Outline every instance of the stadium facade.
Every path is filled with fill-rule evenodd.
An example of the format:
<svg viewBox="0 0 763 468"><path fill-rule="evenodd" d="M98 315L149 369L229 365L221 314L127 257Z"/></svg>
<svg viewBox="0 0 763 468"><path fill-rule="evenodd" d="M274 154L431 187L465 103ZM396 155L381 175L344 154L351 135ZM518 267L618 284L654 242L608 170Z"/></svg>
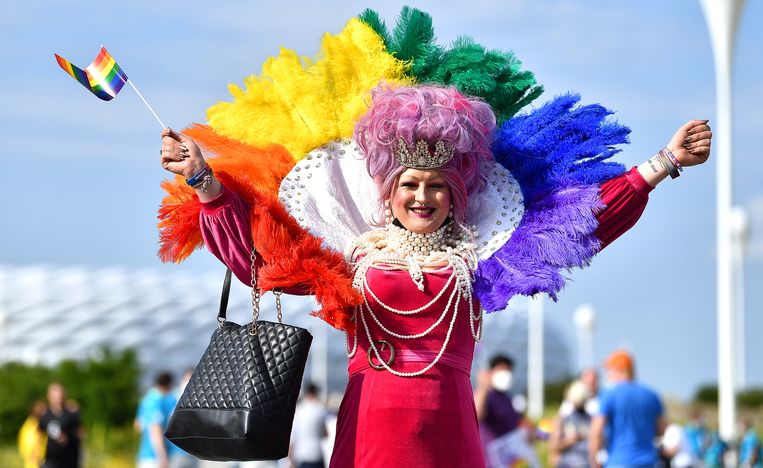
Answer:
<svg viewBox="0 0 763 468"><path fill-rule="evenodd" d="M219 271L199 276L175 272L167 273L156 270L131 270L120 268L101 268L0 265L0 362L17 361L32 364L52 365L63 359L84 359L105 346L117 350L132 348L136 350L143 368L143 385L147 385L157 371L168 370L178 375L195 364L202 354L215 327L223 272ZM346 382L345 336L308 314L317 307L311 297L284 296L284 321L307 328L315 337L306 379L314 378L322 383L327 380L329 391L342 391ZM484 336L475 353L475 368L484 365L491 355L499 352L511 355L517 362L515 382L519 390L525 388L527 364L527 319L526 300L516 299L510 303L509 310L487 316ZM547 383L560 380L574 372L569 344L553 323L545 323L545 375ZM235 280L229 307L229 318L238 323L251 321L251 300L248 288ZM272 294L263 297L262 319L276 320Z"/></svg>

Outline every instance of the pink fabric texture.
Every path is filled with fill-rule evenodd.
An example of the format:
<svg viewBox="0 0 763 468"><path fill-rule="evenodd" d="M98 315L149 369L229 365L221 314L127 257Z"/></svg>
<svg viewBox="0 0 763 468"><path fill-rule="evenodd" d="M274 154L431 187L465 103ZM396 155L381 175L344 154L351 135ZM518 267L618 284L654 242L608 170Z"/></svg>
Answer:
<svg viewBox="0 0 763 468"><path fill-rule="evenodd" d="M633 227L643 213L648 201L648 195L653 189L634 166L629 171L602 184L600 188L600 198L605 207L602 211L597 214L599 225L595 232L596 237L602 242L601 250L611 243L616 239Z"/></svg>
<svg viewBox="0 0 763 468"><path fill-rule="evenodd" d="M202 237L209 251L231 270L234 275L244 284L251 285L251 229L249 221L249 208L244 200L235 193L223 187L222 192L212 200L201 204L200 222ZM303 295L307 293L297 288L286 288L282 291L287 294ZM259 268L263 264L261 256L256 259L255 268Z"/></svg>
<svg viewBox="0 0 763 468"><path fill-rule="evenodd" d="M363 324L356 318L358 345L355 355L348 362L350 378L339 413L336 440L331 464L334 468L357 467L483 467L484 463L470 379L474 342L470 332L468 306L461 300L451 336L440 362L420 377L400 377L370 368L367 357L369 343ZM235 193L224 189L220 196L202 205L201 220L202 233L207 248L246 284L250 283L250 234L247 205ZM651 188L634 168L601 185L600 196L605 208L596 215L600 225L595 233L605 247L633 226L645 208ZM427 303L444 288L451 271L425 273L425 291L418 291L407 272L371 270L367 273L371 290L385 303L397 309L412 309ZM452 311L427 336L413 340L403 340L391 337L380 329L367 312L366 321L372 338L388 340L398 353L391 368L405 372L417 371L431 361L442 346L452 317ZM448 301L452 283L435 304L418 314L403 316L387 311L369 297L371 309L385 327L399 334L419 333L431 326L441 315ZM302 291L286 291L296 295Z"/></svg>
<svg viewBox="0 0 763 468"><path fill-rule="evenodd" d="M417 377L398 377L385 370L375 370L368 365L369 340L360 318L356 315L358 344L355 354L349 361L350 380L339 411L335 444L330 466L335 468L354 467L483 467L484 463L470 378L470 370L475 343L470 331L468 305L462 300L459 304L452 332L443 356L432 369ZM425 291L419 291L407 271L385 271L369 269L367 279L373 293L384 303L393 308L408 310L428 304L445 286L453 270L425 274ZM383 339L391 343L397 353L390 368L404 372L418 371L430 363L442 347L453 315L452 308L441 321L426 337L410 340L397 339L383 332L366 311L365 319L373 340ZM399 315L384 309L368 293L371 310L386 328L398 334L414 334L423 332L439 319L455 286L455 278L438 300L428 308L413 315ZM379 349L383 358L388 359L389 351Z"/></svg>

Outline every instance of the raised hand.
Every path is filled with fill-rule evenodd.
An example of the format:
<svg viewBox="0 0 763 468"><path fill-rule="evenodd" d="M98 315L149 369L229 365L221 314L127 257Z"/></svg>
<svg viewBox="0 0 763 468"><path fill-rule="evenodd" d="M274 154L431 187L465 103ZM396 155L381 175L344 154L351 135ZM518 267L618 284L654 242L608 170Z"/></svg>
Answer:
<svg viewBox="0 0 763 468"><path fill-rule="evenodd" d="M682 166L687 167L702 164L709 158L711 147L712 133L707 120L691 120L685 124L675 133L667 147L673 154Z"/></svg>
<svg viewBox="0 0 763 468"><path fill-rule="evenodd" d="M198 145L191 139L166 127L162 132L161 163L163 168L170 172L181 175L188 179L198 172L205 164L204 158Z"/></svg>

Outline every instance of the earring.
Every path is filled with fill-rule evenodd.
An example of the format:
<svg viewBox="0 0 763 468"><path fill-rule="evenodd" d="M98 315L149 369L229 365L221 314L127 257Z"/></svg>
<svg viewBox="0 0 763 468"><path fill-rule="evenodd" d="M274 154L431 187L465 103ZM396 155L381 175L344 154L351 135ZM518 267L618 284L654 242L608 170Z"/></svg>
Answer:
<svg viewBox="0 0 763 468"><path fill-rule="evenodd" d="M452 204L450 205L450 209L448 213L447 218L453 218L454 216L453 212L454 208Z"/></svg>
<svg viewBox="0 0 763 468"><path fill-rule="evenodd" d="M393 218L390 204L389 200L385 200L385 221L387 225L392 224L393 220Z"/></svg>

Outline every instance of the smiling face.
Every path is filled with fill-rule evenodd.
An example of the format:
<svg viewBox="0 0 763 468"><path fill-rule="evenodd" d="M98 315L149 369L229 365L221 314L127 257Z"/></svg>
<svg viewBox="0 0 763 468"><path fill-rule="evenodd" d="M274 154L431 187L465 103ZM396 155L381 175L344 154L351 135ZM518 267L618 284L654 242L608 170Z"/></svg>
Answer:
<svg viewBox="0 0 763 468"><path fill-rule="evenodd" d="M447 218L451 203L451 192L445 181L436 170L421 170L408 168L400 175L393 191L390 201L393 216L398 219L405 229L415 233L431 233L441 227Z"/></svg>

